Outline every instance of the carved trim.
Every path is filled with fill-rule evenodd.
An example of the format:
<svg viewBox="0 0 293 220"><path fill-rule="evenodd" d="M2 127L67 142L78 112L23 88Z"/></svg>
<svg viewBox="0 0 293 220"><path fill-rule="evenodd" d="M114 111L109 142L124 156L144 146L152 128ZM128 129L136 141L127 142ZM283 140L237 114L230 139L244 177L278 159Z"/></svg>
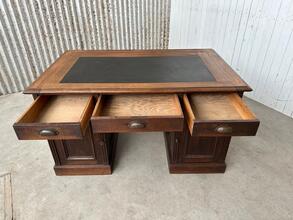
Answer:
<svg viewBox="0 0 293 220"><path fill-rule="evenodd" d="M56 146L54 141L50 140L48 141L49 145L53 158L55 162L55 165L61 165L61 161L59 156L58 153Z"/></svg>

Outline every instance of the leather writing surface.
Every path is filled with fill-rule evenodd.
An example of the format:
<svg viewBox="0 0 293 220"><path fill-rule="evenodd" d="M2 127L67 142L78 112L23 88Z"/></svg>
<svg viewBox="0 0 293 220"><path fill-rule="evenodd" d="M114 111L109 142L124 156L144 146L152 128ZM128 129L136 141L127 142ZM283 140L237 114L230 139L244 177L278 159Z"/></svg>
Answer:
<svg viewBox="0 0 293 220"><path fill-rule="evenodd" d="M155 83L178 82L199 82L216 81L202 61L199 56L166 56L164 57L80 57L64 77L61 81L61 83Z"/></svg>

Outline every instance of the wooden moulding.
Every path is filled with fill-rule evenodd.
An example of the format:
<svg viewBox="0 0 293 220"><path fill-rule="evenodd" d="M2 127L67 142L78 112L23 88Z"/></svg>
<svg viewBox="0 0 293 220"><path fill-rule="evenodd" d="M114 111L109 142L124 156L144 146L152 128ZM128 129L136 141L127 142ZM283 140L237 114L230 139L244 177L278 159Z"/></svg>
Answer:
<svg viewBox="0 0 293 220"><path fill-rule="evenodd" d="M226 169L226 165L225 162L221 163L214 162L211 162L207 163L192 163L172 164L168 164L170 174L186 174L205 173L224 173Z"/></svg>
<svg viewBox="0 0 293 220"><path fill-rule="evenodd" d="M57 176L72 175L108 175L112 174L112 167L109 165L90 165L86 164L88 165L60 165L62 166L55 165L54 167L55 173Z"/></svg>

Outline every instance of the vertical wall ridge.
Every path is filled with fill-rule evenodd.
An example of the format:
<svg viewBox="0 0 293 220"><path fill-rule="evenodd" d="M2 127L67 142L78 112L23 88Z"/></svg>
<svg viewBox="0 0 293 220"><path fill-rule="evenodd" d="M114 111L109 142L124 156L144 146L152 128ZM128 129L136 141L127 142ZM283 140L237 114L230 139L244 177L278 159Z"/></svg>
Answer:
<svg viewBox="0 0 293 220"><path fill-rule="evenodd" d="M123 49L167 49L168 45L169 20L170 12L170 0L118 0L87 0L83 1L79 0L29 0L25 1L19 0L1 0L0 6L0 94L4 94L11 93L23 90L27 86L37 77L59 56L66 50L77 49L116 50Z"/></svg>
<svg viewBox="0 0 293 220"><path fill-rule="evenodd" d="M209 1L197 0L172 0L172 6L170 14L170 48L214 48L219 54L254 90L253 92L244 94L251 98L264 104L293 118L293 26L293 1L291 0L224 0Z"/></svg>

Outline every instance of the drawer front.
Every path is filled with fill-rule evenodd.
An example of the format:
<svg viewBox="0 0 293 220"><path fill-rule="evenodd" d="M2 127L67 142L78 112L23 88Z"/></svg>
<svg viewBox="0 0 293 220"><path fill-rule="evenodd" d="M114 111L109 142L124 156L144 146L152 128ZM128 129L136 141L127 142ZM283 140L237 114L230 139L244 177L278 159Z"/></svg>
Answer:
<svg viewBox="0 0 293 220"><path fill-rule="evenodd" d="M27 124L23 124L19 123L14 125L14 129L17 135L18 139L23 140L50 140L71 139L82 139L83 137L83 133L80 124L76 123L72 123L54 124L33 124L35 123Z"/></svg>
<svg viewBox="0 0 293 220"><path fill-rule="evenodd" d="M259 123L259 121L238 121L232 122L216 121L214 122L199 122L195 123L193 129L193 134L191 135L204 136L255 136L258 129Z"/></svg>
<svg viewBox="0 0 293 220"><path fill-rule="evenodd" d="M76 139L82 139L88 126L91 115L94 108L94 100L92 96L74 95L66 95L62 96L39 96L28 109L13 126L19 140L40 140L47 139L45 140Z"/></svg>
<svg viewBox="0 0 293 220"><path fill-rule="evenodd" d="M155 94L151 95L143 94L125 94L121 95L105 96L100 96L97 101L91 120L92 129L95 133L130 132L140 132L163 131L183 131L183 126L184 118L178 97L174 94Z"/></svg>
<svg viewBox="0 0 293 220"><path fill-rule="evenodd" d="M96 118L91 120L92 129L94 133L102 133L125 132L141 132L164 131L183 131L183 118L161 118L163 117L157 118L144 118L140 117L124 118L111 119L107 118L99 117L101 118Z"/></svg>
<svg viewBox="0 0 293 220"><path fill-rule="evenodd" d="M251 112L238 95L234 93L222 94L217 94L208 93L204 94L197 94L185 95L183 96L184 110L186 119L191 135L196 136L255 136L258 129L259 124L259 120L255 118L254 114Z"/></svg>

